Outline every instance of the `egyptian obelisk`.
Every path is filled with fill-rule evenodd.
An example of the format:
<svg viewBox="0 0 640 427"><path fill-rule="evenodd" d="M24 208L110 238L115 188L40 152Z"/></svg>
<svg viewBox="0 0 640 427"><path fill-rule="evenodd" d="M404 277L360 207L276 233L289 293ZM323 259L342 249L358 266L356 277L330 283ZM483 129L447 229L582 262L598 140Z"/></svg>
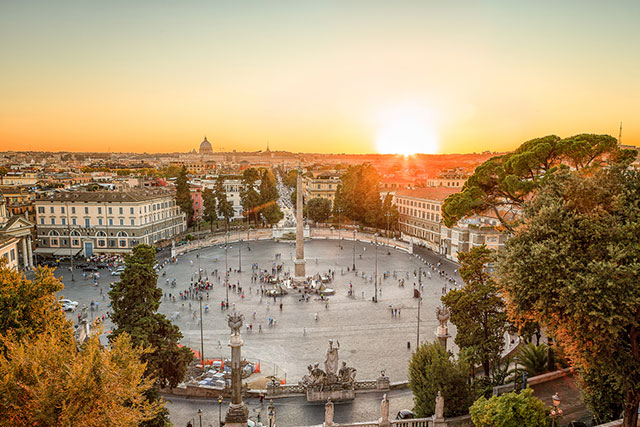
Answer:
<svg viewBox="0 0 640 427"><path fill-rule="evenodd" d="M301 168L298 168L296 192L296 258L294 262L295 266L294 271L295 275L294 279L296 282L300 282L304 281L306 277L305 266L306 263L304 257L304 239L303 216L303 199L302 176Z"/></svg>

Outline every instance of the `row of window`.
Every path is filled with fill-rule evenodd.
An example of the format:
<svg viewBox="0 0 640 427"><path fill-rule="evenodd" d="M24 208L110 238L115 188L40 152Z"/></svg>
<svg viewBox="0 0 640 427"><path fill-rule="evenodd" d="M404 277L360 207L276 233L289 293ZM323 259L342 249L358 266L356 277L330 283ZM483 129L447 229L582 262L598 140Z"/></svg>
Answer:
<svg viewBox="0 0 640 427"><path fill-rule="evenodd" d="M399 213L436 222L440 222L440 217L437 213L429 212L419 211L415 209L411 209L403 206L399 206Z"/></svg>
<svg viewBox="0 0 640 427"><path fill-rule="evenodd" d="M175 200L165 201L139 207L139 214L147 213L147 207L149 212L177 206ZM52 214L56 213L56 207L59 207L60 213L65 215L66 211L64 204L63 206L50 206L49 212ZM45 206L38 206L38 214L45 214ZM118 214L124 215L124 207L118 207ZM76 208L74 205L70 207L71 214L76 214ZM107 207L107 214L113 214L113 207ZM129 214L135 214L135 207L129 207ZM84 210L84 214L89 214L89 207L85 205ZM102 214L102 206L97 206L98 214Z"/></svg>
<svg viewBox="0 0 640 427"><path fill-rule="evenodd" d="M398 205L402 205L415 207L420 208L425 208L429 210L440 211L440 205L438 204L434 204L430 203L398 198Z"/></svg>

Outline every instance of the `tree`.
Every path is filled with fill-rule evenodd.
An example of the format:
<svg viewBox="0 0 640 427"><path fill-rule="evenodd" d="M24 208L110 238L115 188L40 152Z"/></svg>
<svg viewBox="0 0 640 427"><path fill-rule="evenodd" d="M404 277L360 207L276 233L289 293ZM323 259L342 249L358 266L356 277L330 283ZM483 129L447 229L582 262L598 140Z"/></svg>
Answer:
<svg viewBox="0 0 640 427"><path fill-rule="evenodd" d="M527 373L528 378L547 372L547 363L548 361L547 356L548 348L546 344L535 345L532 343L521 345L518 351L519 362Z"/></svg>
<svg viewBox="0 0 640 427"><path fill-rule="evenodd" d="M274 175L270 169L265 169L262 175L259 188L260 194L260 206L257 208L269 224L274 224L280 221L284 216L276 202L279 196L277 189L277 182Z"/></svg>
<svg viewBox="0 0 640 427"><path fill-rule="evenodd" d="M245 215L248 219L253 214L255 224L257 225L259 220L262 200L260 195L255 188L255 183L260 177L260 173L254 168L249 168L244 171L242 180L243 182L243 188L241 192L241 201Z"/></svg>
<svg viewBox="0 0 640 427"><path fill-rule="evenodd" d="M226 193L224 189L224 180L223 176L219 176L216 181L215 194L217 200L218 214L223 218L224 218L228 229L229 223L234 214L233 206L231 202L229 202Z"/></svg>
<svg viewBox="0 0 640 427"><path fill-rule="evenodd" d="M380 227L390 231L395 230L398 224L399 218L399 213L396 205L392 203L393 199L392 195L388 193L385 197L382 205L382 209L381 216L383 223L379 225Z"/></svg>
<svg viewBox="0 0 640 427"><path fill-rule="evenodd" d="M471 418L475 426L482 427L486 426L499 427L540 427L550 425L550 420L547 409L543 402L534 396L532 388L528 388L518 393L507 393L500 396L494 396L488 399L483 396L476 400L470 409Z"/></svg>
<svg viewBox="0 0 640 427"><path fill-rule="evenodd" d="M172 324L163 314L157 313L163 292L157 286L157 274L153 268L155 260L155 249L145 244L134 247L132 253L125 257L125 269L118 282L114 285L109 293L112 304L112 321L116 327L109 338L113 339L125 332L129 334L134 344L150 347L151 351L144 354L142 360L147 363L146 375L155 377L158 385L174 387L183 380L188 365L193 359L192 350L187 347L177 347L182 335L178 327Z"/></svg>
<svg viewBox="0 0 640 427"><path fill-rule="evenodd" d="M72 331L71 326L60 307L56 294L64 288L62 282L54 277L52 269L45 267L36 268L34 280L29 280L21 273L7 266L5 258L0 258L0 335L5 336L9 334L18 341L32 337L47 331L59 331L59 338L68 342L72 342ZM3 353L3 346L0 342L0 353Z"/></svg>
<svg viewBox="0 0 640 427"><path fill-rule="evenodd" d="M461 263L460 274L466 285L459 290L452 290L440 299L451 311L451 322L456 325L457 331L455 341L460 348L468 349L474 363L481 363L486 377L490 376L492 364L499 362L504 343L504 336L507 326L507 320L503 301L500 295L498 287L487 267L494 259L492 251L483 246L474 248L468 252L460 252L458 256Z"/></svg>
<svg viewBox="0 0 640 427"><path fill-rule="evenodd" d="M509 231L514 231L515 223L505 215L505 211L519 210L552 175L561 170L565 170L570 167L578 170L619 164L624 165L629 164L635 157L635 150L621 150L617 144L616 139L608 135L582 134L563 139L557 136L552 135L527 141L513 152L492 158L477 167L473 175L469 177L461 192L451 195L446 199L442 209L443 221L447 227L453 227L457 221L468 215L481 213L491 209Z"/></svg>
<svg viewBox="0 0 640 427"><path fill-rule="evenodd" d="M331 205L329 200L321 198L314 198L309 200L307 204L307 208L308 218L316 222L323 222L327 221L331 213Z"/></svg>
<svg viewBox="0 0 640 427"><path fill-rule="evenodd" d="M153 379L144 378L145 364L139 360L144 352L140 347L134 347L126 333L112 341L110 348L104 348L100 343L98 334L94 334L84 343L79 352L74 341L61 340L57 330L42 332L29 339L5 339L6 355L0 355L0 425L12 426L23 425L62 426L78 425L95 426L137 426L143 421L153 419L164 404L158 401L151 402L144 398L144 393L153 387Z"/></svg>
<svg viewBox="0 0 640 427"><path fill-rule="evenodd" d="M187 175L187 171L185 167L183 167L180 172L176 180L176 202L181 209L186 214L187 226L192 226L194 221L194 211L193 202L191 198L190 190Z"/></svg>
<svg viewBox="0 0 640 427"><path fill-rule="evenodd" d="M218 207L217 205L216 194L210 189L206 189L203 193L203 205L204 207L203 218L210 223L210 231L213 232L213 228L214 222L218 220L217 211Z"/></svg>
<svg viewBox="0 0 640 427"><path fill-rule="evenodd" d="M178 166L171 165L164 168L160 170L160 175L165 178L171 178L178 177L180 174L182 169Z"/></svg>
<svg viewBox="0 0 640 427"><path fill-rule="evenodd" d="M602 424L620 419L624 410L624 394L620 386L615 377L607 373L593 370L578 369L578 383L581 393L581 398L589 410L593 417L596 426Z"/></svg>
<svg viewBox="0 0 640 427"><path fill-rule="evenodd" d="M285 185L286 185L290 188L291 188L295 189L297 185L297 177L298 171L297 169L293 169L288 172L283 181Z"/></svg>
<svg viewBox="0 0 640 427"><path fill-rule="evenodd" d="M438 342L422 343L412 355L409 365L409 386L414 396L414 411L418 417L425 417L433 415L435 410L435 400L439 390L445 401L444 417L451 417L467 413L469 406L473 400L473 394L467 380L470 367L462 360L454 360L451 354L444 349Z"/></svg>
<svg viewBox="0 0 640 427"><path fill-rule="evenodd" d="M365 225L375 227L379 226L384 220L382 216L379 189L380 178L375 168L369 164L364 164L360 165L352 166L341 176L341 182L338 186L334 200L334 215L337 215L338 210L341 210L342 214L355 221L359 221Z"/></svg>
<svg viewBox="0 0 640 427"><path fill-rule="evenodd" d="M640 263L640 176L636 172L614 167L605 170L565 172L551 179L525 207L523 224L506 244L504 253L499 262L499 275L511 317L516 321L537 319L562 346L572 364L615 380L624 394L624 427L635 426L640 398Z"/></svg>

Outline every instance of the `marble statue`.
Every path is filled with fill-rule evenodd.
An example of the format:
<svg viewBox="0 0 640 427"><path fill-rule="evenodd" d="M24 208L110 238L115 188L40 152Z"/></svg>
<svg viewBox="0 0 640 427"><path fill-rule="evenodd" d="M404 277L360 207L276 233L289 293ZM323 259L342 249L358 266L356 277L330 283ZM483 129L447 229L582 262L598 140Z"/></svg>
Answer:
<svg viewBox="0 0 640 427"><path fill-rule="evenodd" d="M342 361L342 366L340 369L338 373L338 380L343 383L354 383L355 381L355 376L357 371L355 368L349 367L347 366L346 362Z"/></svg>
<svg viewBox="0 0 640 427"><path fill-rule="evenodd" d="M338 366L339 360L338 352L340 345L338 340L337 343L337 347L333 347L333 341L329 339L329 347L326 354L326 358L324 363L325 365L325 371L327 375L331 374L336 375L338 370Z"/></svg>
<svg viewBox="0 0 640 427"><path fill-rule="evenodd" d="M325 421L324 425L328 426L332 426L333 424L334 412L334 405L330 398L326 402L325 407Z"/></svg>
<svg viewBox="0 0 640 427"><path fill-rule="evenodd" d="M443 419L444 417L444 399L442 396L440 391L439 390L436 398L435 411L435 418L438 419Z"/></svg>
<svg viewBox="0 0 640 427"><path fill-rule="evenodd" d="M381 402L381 419L384 421L389 419L389 401L387 398L387 394L385 393Z"/></svg>
<svg viewBox="0 0 640 427"><path fill-rule="evenodd" d="M435 311L436 315L441 327L445 327L447 326L447 322L450 318L450 311L447 307L443 306L438 306Z"/></svg>
<svg viewBox="0 0 640 427"><path fill-rule="evenodd" d="M243 326L243 315L239 314L234 311L233 313L228 315L228 325L231 330L233 336L234 335L239 335L240 328Z"/></svg>

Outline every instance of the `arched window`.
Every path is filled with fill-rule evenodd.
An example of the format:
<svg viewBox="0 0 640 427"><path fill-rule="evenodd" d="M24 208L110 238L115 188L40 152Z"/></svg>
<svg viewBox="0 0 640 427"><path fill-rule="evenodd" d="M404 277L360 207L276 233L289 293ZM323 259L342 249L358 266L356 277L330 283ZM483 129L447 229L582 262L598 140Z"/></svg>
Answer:
<svg viewBox="0 0 640 427"><path fill-rule="evenodd" d="M105 247L106 245L106 241L105 239L107 235L104 231L100 231L96 233L97 241L97 246L100 247Z"/></svg>
<svg viewBox="0 0 640 427"><path fill-rule="evenodd" d="M51 230L48 234L48 235L50 238L50 246L57 246L59 245L59 241L58 236L60 236L59 232L55 231L56 230Z"/></svg>
<svg viewBox="0 0 640 427"><path fill-rule="evenodd" d="M126 232L122 231L121 231L117 233L117 234L119 245L119 247L123 248L127 247L127 239L128 235Z"/></svg>

